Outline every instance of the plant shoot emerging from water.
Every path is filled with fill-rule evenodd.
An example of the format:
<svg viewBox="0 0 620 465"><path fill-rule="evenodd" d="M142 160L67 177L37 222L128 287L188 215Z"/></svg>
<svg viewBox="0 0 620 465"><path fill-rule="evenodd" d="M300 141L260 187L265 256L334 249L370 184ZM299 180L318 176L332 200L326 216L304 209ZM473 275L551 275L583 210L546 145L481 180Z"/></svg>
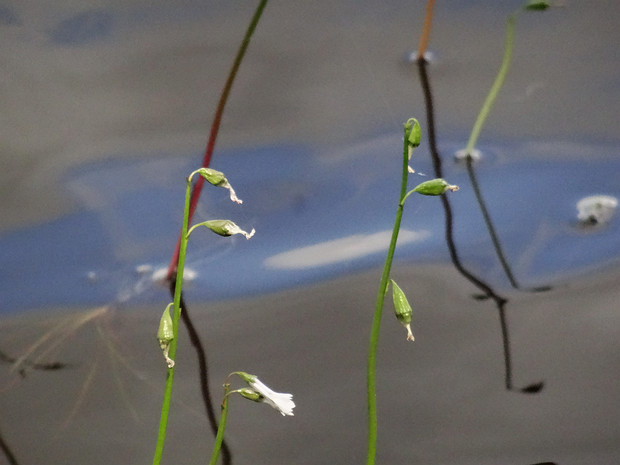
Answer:
<svg viewBox="0 0 620 465"><path fill-rule="evenodd" d="M176 271L176 279L173 303L168 305L161 318L157 337L164 355L168 369L157 442L154 455L153 464L157 465L161 463L166 432L168 416L170 408L173 382L176 363L175 363L178 338L178 331L181 309L180 305L183 280L184 267L189 234L195 227L188 231L192 179L194 175L198 174L211 184L218 187L222 187L229 190L231 200L236 203L241 203L223 173L209 168L200 168L190 174L186 180L186 189L185 204L178 261ZM246 233L230 220L214 220L200 224L209 227L221 236L229 236L233 234L242 234L249 239L254 233L253 229L251 233ZM174 309L172 318L168 310L172 305Z"/></svg>
<svg viewBox="0 0 620 465"><path fill-rule="evenodd" d="M405 201L413 192L425 195L441 195L448 191L455 191L459 188L441 179L430 180L407 192L408 176L413 169L408 165L414 150L420 144L421 134L420 126L416 118L411 118L404 124L404 139L401 184L400 193L392 235L388 250L377 296L369 343L367 374L368 416L368 446L367 465L374 465L376 453L377 433L376 378L376 358L380 325L385 296L387 292L393 259L401 223ZM402 322L407 321L406 325L410 324L411 309L404 294L399 288L400 293L395 301L395 309L398 304L397 317ZM413 333L409 339L409 332L408 339L413 340Z"/></svg>

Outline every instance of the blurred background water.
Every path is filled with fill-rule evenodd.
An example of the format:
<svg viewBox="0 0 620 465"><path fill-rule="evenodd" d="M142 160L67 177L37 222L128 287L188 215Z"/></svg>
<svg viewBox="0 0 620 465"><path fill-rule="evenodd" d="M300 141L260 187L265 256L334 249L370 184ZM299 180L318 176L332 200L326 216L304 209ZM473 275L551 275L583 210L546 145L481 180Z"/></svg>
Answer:
<svg viewBox="0 0 620 465"><path fill-rule="evenodd" d="M498 312L492 301L473 300L481 291L454 269L446 242L444 209L439 198L410 198L406 207L394 274L414 305L414 345L405 345L404 333L386 309L379 359L379 463L617 463L620 459L617 282L620 247L619 221L614 206L598 224L578 221L577 202L589 196L619 197L618 119L619 71L616 56L620 10L614 2L584 1L518 17L513 66L477 145L483 156L473 169L518 288L514 290L496 255L464 163L456 163L503 54L505 19L521 2L438 2L429 46L433 56L427 69L434 101L438 147L446 179L462 188L449 196L453 217L453 240L463 266L507 300L515 390L507 390ZM232 60L256 3L247 1L0 2L1 123L0 322L2 437L19 463L136 463L151 460L164 381L164 363L154 337L161 312L170 299L162 282L181 223L185 176L200 164L211 119ZM217 398L225 374L235 370L254 372L276 389L295 393L296 417L283 419L265 407L233 403L228 436L235 463L358 463L365 458L365 355L372 310L398 197L403 122L415 115L423 126L423 141L414 154L412 184L433 177L424 98L416 65L409 58L422 30L424 2L287 2L271 0L259 24L226 108L212 167L225 172L244 204L233 206L224 190L206 189L201 198L196 220L227 217L257 234L250 240L194 233L188 250L186 300L208 350L212 388ZM209 456L212 441L199 391L195 356L183 332L166 460L190 464ZM544 380L544 388L534 395L521 394L517 388Z"/></svg>

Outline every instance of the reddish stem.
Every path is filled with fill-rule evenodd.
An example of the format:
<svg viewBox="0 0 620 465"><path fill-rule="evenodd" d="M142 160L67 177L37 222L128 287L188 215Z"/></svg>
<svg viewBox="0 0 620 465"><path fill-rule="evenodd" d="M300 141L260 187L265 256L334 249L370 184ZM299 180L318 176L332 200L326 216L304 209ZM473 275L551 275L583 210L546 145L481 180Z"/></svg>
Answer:
<svg viewBox="0 0 620 465"><path fill-rule="evenodd" d="M248 47L252 35L256 27L262 13L268 0L261 0L252 18L240 47L221 94L211 127L210 135L203 159L202 167L208 167L211 161L224 109L238 70ZM190 224L200 196L204 182L204 178L200 177L192 188L189 209L188 224ZM166 280L170 281L176 272L179 255L181 239L181 235L179 235L169 266Z"/></svg>

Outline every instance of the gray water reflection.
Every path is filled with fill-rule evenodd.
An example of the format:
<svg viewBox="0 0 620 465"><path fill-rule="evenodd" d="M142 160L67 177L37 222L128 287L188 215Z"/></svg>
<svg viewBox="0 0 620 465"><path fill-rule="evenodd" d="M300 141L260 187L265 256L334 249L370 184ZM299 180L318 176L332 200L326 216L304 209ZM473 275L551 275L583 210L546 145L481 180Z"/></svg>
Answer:
<svg viewBox="0 0 620 465"><path fill-rule="evenodd" d="M462 188L450 198L455 216L455 239L464 264L508 298L515 384L545 380L545 390L533 397L506 392L496 309L489 303L470 299L477 291L450 267L444 236L444 218L437 198L409 201L394 275L415 303L415 346L405 346L401 327L385 318L379 362L380 463L618 463L618 271L618 215L601 228L579 227L576 203L586 195L620 196L617 180L617 27L620 11L615 5L586 1L519 20L513 68L478 145L484 156L475 169L511 268L523 287L552 286L550 292L535 294L511 290L494 253L463 166L449 160L462 146L500 61L505 16L521 2L438 2L431 46L437 59L429 68L446 179ZM0 127L1 186L0 291L2 378L0 431L21 463L141 463L151 458L163 380L163 361L153 335L168 292L157 284L157 272L167 265L178 230L184 176L198 164L207 126L234 52L255 2L133 1L32 3L0 5L1 122ZM223 192L208 192L201 200L198 217L227 216L258 231L254 238L222 241L206 234L193 236L188 266L190 274L186 297L209 351L213 391L233 368L256 372L272 386L295 393L297 415L284 421L266 407L234 404L229 429L236 463L360 463L365 454L365 348L371 309L397 193L402 121L413 115L423 121L424 105L414 65L402 59L418 40L423 4L346 2L276 2L269 4L227 108L213 166L226 172L245 204L235 208ZM166 461L193 463L209 455L211 441L198 391L193 352L183 337L174 412ZM416 152L416 171L433 173L426 146Z"/></svg>

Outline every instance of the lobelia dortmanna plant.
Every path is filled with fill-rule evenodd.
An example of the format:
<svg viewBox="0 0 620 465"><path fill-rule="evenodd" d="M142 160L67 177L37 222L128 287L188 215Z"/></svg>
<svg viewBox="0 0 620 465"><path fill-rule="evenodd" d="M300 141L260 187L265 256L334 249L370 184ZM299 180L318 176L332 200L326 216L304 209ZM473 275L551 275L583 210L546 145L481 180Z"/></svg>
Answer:
<svg viewBox="0 0 620 465"><path fill-rule="evenodd" d="M407 191L408 179L409 174L416 172L409 165L414 149L420 145L421 133L420 125L415 118L411 118L404 124L404 139L402 172L400 193L393 230L378 291L369 344L367 371L368 420L368 442L367 465L375 465L377 437L376 369L376 358L381 318L386 294L390 283L392 284L392 294L395 313L398 320L407 330L407 341L415 341L411 328L412 309L405 294L390 276L393 259L399 233L405 202L409 196L415 193L428 196L438 196L450 191L458 191L458 186L450 184L441 178L434 179L420 183L413 189Z"/></svg>
<svg viewBox="0 0 620 465"><path fill-rule="evenodd" d="M221 236L225 237L240 234L249 239L255 234L254 228L249 232L244 231L232 221L218 219L201 222L189 228L189 216L192 179L197 173L211 185L228 189L232 201L238 204L242 203L223 173L213 169L203 167L191 173L186 180L186 190L184 214L181 235L174 296L174 301L168 304L161 317L157 337L159 343L162 350L167 369L167 375L157 440L153 462L154 465L160 464L162 457L170 408L178 337L178 330L181 311L181 294L183 282L183 274L188 240L193 231L202 226ZM210 464L215 465L219 456L226 424L228 408L228 397L232 394L238 394L247 399L256 402L264 402L271 406L284 416L292 416L295 405L290 394L274 392L263 383L256 376L243 372L233 372L227 378L224 385L224 396L222 404L222 411ZM238 376L249 386L231 391L229 379L234 375ZM170 308L173 308L173 315L170 314Z"/></svg>

